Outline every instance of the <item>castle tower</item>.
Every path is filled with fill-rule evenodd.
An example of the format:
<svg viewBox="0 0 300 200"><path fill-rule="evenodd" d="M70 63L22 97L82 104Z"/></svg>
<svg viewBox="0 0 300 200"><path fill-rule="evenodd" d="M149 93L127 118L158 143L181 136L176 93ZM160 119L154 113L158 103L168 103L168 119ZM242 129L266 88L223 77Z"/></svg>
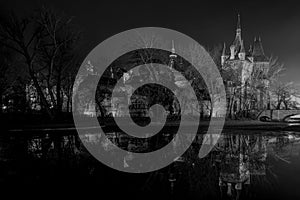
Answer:
<svg viewBox="0 0 300 200"><path fill-rule="evenodd" d="M266 78L269 68L269 59L265 55L262 43L260 37L254 39L253 48L252 54L254 65L254 70L257 70L261 72L260 81L258 82L258 86L259 90L257 98L258 102L258 109L265 109L269 107L268 105L269 99L269 93L267 89L268 87L268 81Z"/></svg>
<svg viewBox="0 0 300 200"><path fill-rule="evenodd" d="M235 53L236 55L239 51L241 47L242 40L241 33L240 17L239 13L238 16L238 18L236 32L235 40L234 40L232 45L235 47Z"/></svg>
<svg viewBox="0 0 300 200"><path fill-rule="evenodd" d="M241 38L241 29L240 20L240 16L238 13L238 19L237 23L236 36L237 36Z"/></svg>
<svg viewBox="0 0 300 200"><path fill-rule="evenodd" d="M238 13L238 16L236 30L235 38L230 47L230 59L232 60L240 56L238 56L242 46L241 28L240 20L240 16Z"/></svg>
<svg viewBox="0 0 300 200"><path fill-rule="evenodd" d="M238 56L240 60L245 60L246 52L244 47L243 40L242 40L241 44L241 48L239 53Z"/></svg>
<svg viewBox="0 0 300 200"><path fill-rule="evenodd" d="M224 41L224 43L221 57L221 65L223 66L227 57L226 54L226 45Z"/></svg>
<svg viewBox="0 0 300 200"><path fill-rule="evenodd" d="M237 22L235 36L233 42L229 46L230 52L226 54L226 47L224 43L221 59L221 65L226 71L227 69L236 70L238 77L242 83L239 89L240 97L235 96L232 101L234 106L237 103L230 111L230 113L234 113L237 110L243 110L242 105L248 105L249 98L247 98L247 84L253 84L253 86L257 88L257 97L254 97L256 101L255 105L247 106L251 109L265 109L266 105L265 104L268 100L268 95L266 90L269 84L267 78L269 67L269 58L265 54L262 43L260 37L256 37L253 42L249 49L245 50L245 44L242 38L241 20L239 13L237 17ZM250 77L254 75L258 75L253 82L252 77ZM228 82L232 82L229 79ZM236 110L235 107L239 107Z"/></svg>
<svg viewBox="0 0 300 200"><path fill-rule="evenodd" d="M235 57L235 47L236 46L232 45L230 47L230 58L232 61Z"/></svg>

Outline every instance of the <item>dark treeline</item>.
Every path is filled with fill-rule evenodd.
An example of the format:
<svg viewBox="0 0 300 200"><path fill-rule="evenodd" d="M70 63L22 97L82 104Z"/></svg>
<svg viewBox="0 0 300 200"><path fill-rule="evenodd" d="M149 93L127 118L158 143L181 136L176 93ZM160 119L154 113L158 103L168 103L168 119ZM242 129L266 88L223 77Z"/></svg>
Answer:
<svg viewBox="0 0 300 200"><path fill-rule="evenodd" d="M18 113L31 113L35 112L42 113L52 119L61 115L62 112L70 112L72 105L72 90L73 84L76 74L81 62L79 53L80 39L80 33L76 28L72 18L48 8L43 7L34 11L32 15L28 16L20 17L12 12L2 12L0 19L0 85L1 107L0 112Z"/></svg>

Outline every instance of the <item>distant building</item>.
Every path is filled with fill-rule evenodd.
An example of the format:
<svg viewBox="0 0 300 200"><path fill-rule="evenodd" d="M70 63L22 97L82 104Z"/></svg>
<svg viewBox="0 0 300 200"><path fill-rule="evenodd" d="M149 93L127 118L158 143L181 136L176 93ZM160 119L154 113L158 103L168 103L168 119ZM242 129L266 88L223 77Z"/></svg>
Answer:
<svg viewBox="0 0 300 200"><path fill-rule="evenodd" d="M223 51L221 57L221 63L222 69L227 70L232 70L233 73L231 78L226 79L227 93L231 94L233 92L232 90L238 83L239 87L239 93L240 98L234 100L232 108L234 112L242 110L242 105L248 104L248 109L252 110L253 109L269 109L269 96L267 90L269 83L266 78L269 68L269 58L265 55L261 39L260 37L255 37L253 44L250 46L248 51L246 51L244 42L242 38L242 31L240 21L240 17L238 14L238 19L235 38L231 45L227 49L225 43L224 44ZM250 100L247 98L248 88L247 88L249 84L255 84L257 89L255 101L249 102L250 103L244 102Z"/></svg>
<svg viewBox="0 0 300 200"><path fill-rule="evenodd" d="M223 77L227 94L227 98L234 96L230 109L233 113L245 110L261 110L270 108L269 82L267 78L267 74L269 69L269 58L265 55L261 39L260 37L255 38L253 44L249 46L249 50L246 51L244 42L242 38L242 31L240 21L240 17L238 14L238 19L235 38L229 48L227 48L224 42L224 45L221 57L221 66L224 72L233 72L231 77ZM142 65L131 70L124 74L122 83L123 85L115 89L119 95L114 99L109 99L111 108L106 108L106 110L114 116L130 116L126 108L130 103L130 98L133 89L137 83L142 83L147 79L151 79L151 74ZM177 55L175 52L174 42L172 42L171 54L169 56L169 70L162 70L154 74L159 81L174 81L176 87L172 88L172 91L177 94L182 93L184 90L186 93L185 98L190 96L185 88L188 86L188 81L184 78L182 74L174 69L174 64L177 59ZM189 99L189 103L185 104L181 110L183 115L200 115L205 116L210 114L214 117L222 116L221 110L222 108L215 105L212 113L209 113L210 107L209 99L205 98L201 103L204 105L199 105L196 99ZM82 113L86 115L95 116L95 102L89 102ZM94 72L92 64L89 61L86 66L87 74L90 76L100 76ZM147 108L142 101L136 101L134 107L139 108L144 105L142 114L147 116L152 114L146 112ZM249 89L249 85L255 85L255 93ZM111 68L111 77L106 77L109 79L114 80L114 73ZM75 84L75 89L84 79L82 76L82 80ZM238 93L237 95L232 95L233 92ZM158 78L159 74L164 78ZM176 108L176 105L172 106Z"/></svg>

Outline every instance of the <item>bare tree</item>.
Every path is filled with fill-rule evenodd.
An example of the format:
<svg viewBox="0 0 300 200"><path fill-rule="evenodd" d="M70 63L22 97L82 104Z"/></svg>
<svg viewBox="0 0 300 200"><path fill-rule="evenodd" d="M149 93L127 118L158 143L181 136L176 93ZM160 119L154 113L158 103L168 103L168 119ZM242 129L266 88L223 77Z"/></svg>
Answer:
<svg viewBox="0 0 300 200"><path fill-rule="evenodd" d="M269 60L269 64L267 68L263 69L257 68L254 64L254 68L250 77L249 78L247 88L248 86L248 92L247 96L249 101L244 101L247 103L254 102L258 102L257 96L260 91L262 95L267 96L268 105L267 109L272 109L270 108L271 104L271 93L273 92L272 85L276 85L278 82L279 77L283 74L284 69L284 65L277 60L279 59L272 56Z"/></svg>
<svg viewBox="0 0 300 200"><path fill-rule="evenodd" d="M52 119L56 113L60 113L62 110L63 98L62 82L66 73L63 73L65 67L68 66L71 61L74 57L75 50L75 45L79 38L79 33L74 31L71 26L72 18L64 17L55 13L54 11L45 8L41 8L32 16L19 19L15 14L10 14L6 19L1 21L0 28L0 44L5 47L10 49L21 56L23 59L29 75L37 91L40 101L42 109L46 111ZM53 112L52 107L54 107L56 112Z"/></svg>
<svg viewBox="0 0 300 200"><path fill-rule="evenodd" d="M168 66L170 63L169 55L153 50L153 48L167 49L171 49L171 44L165 41L160 37L152 33L145 33L137 32L137 36L131 44L133 46L128 48L142 49L145 50L140 52L137 58L142 66L137 67L139 71L144 71L145 75L146 73L148 77L144 77L144 80L150 80L156 83L162 83L170 89L176 89L175 81L174 72L171 68L162 67L162 65ZM155 119L160 122L163 113L158 110L154 110ZM168 97L161 94L157 94L155 98L160 98L164 97L166 98ZM152 62L158 57L160 61L160 64ZM165 91L159 91L162 93Z"/></svg>
<svg viewBox="0 0 300 200"><path fill-rule="evenodd" d="M242 63L237 63L234 69L225 66L222 70L222 75L224 80L226 84L227 92L227 102L228 116L232 118L236 110L242 111L238 114L245 117L249 117L249 111L255 109L260 108L259 102L261 103L260 99L257 98L260 96L268 97L263 101L270 101L270 85L277 82L284 68L282 64L278 62L277 58L271 57L268 65L263 66L254 64L253 67L249 66L245 68ZM267 102L268 106L267 106L270 110L270 102Z"/></svg>
<svg viewBox="0 0 300 200"><path fill-rule="evenodd" d="M37 25L31 18L27 17L20 19L15 15L12 12L8 17L8 18L2 21L0 25L0 44L12 50L23 57L25 65L36 89L41 101L41 105L45 110L50 117L53 117L49 104L39 82L37 73L36 69L39 65L36 61L37 56L40 43L43 36L42 31L43 33L43 27Z"/></svg>
<svg viewBox="0 0 300 200"><path fill-rule="evenodd" d="M284 109L293 109L295 108L297 103L295 99L300 97L300 93L298 89L295 86L293 82L285 83L280 82L276 82L272 87L272 91L274 95L275 99L274 104L275 109L279 110L280 108L281 110L281 106L283 103Z"/></svg>
<svg viewBox="0 0 300 200"><path fill-rule="evenodd" d="M41 71L44 73L45 80L52 103L56 109L56 114L61 113L62 109L63 100L62 79L63 71L69 64L74 57L74 53L73 49L75 45L79 38L79 33L72 30L71 23L73 18L66 17L59 15L50 9L42 8L38 13L35 19L39 26L43 27L43 31L44 37L43 37L39 46L41 62L45 64L45 70Z"/></svg>
<svg viewBox="0 0 300 200"><path fill-rule="evenodd" d="M241 75L241 70L235 69L229 67L222 70L222 76L224 80L226 86L227 96L227 116L231 118L236 117L237 106L237 102L241 103L241 91L242 83L240 73Z"/></svg>
<svg viewBox="0 0 300 200"><path fill-rule="evenodd" d="M72 110L72 98L73 86L75 81L76 75L81 63L80 57L76 54L73 54L73 56L69 63L68 61L61 72L63 78L62 79L62 87L63 93L66 97L67 98L66 105L66 110L67 112L71 112Z"/></svg>
<svg viewBox="0 0 300 200"><path fill-rule="evenodd" d="M191 66L187 68L187 73L194 70L190 70L194 67L193 66L197 68L197 71L201 72L201 77L194 75L196 74L191 73L193 78L190 79L190 83L200 90L196 90L195 93L199 93L198 94L206 92L209 96L211 105L210 108L210 116L214 117L215 116L223 116L225 113L224 107L225 108L224 102L221 100L226 98L225 96L226 94L222 92L224 88L222 88L223 82L219 69L211 66L216 66L213 59L209 59L210 55L206 51L204 48L197 44L190 44L186 49L182 49L183 53L191 62Z"/></svg>

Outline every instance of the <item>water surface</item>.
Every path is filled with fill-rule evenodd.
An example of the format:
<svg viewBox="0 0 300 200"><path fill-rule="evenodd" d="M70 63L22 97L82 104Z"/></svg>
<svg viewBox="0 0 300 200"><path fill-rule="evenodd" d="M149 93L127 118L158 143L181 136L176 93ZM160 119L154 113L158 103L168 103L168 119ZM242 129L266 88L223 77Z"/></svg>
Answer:
<svg viewBox="0 0 300 200"><path fill-rule="evenodd" d="M91 156L84 146L74 130L63 130L49 131L28 131L8 132L0 136L0 183L3 191L25 189L27 193L33 194L37 191L51 192L58 195L62 193L73 196L79 193L87 195L102 194L125 197L150 199L159 197L168 198L175 198L183 197L187 198L218 199L281 199L285 198L292 199L300 198L300 191L298 187L300 183L300 132L292 131L277 131L225 130L214 149L203 159L198 158L199 147L202 143L201 134L183 156L179 158L167 167L154 172L142 174L131 174L117 171L102 164ZM90 145L99 145L113 156L115 147L110 140L103 140L102 136L95 131L88 130L85 135L80 135L82 141ZM117 133L111 133L110 138L118 144L132 148L147 148L147 144L138 144L119 137ZM129 153L119 162L125 167L130 167L135 158ZM176 143L173 148L176 150Z"/></svg>

